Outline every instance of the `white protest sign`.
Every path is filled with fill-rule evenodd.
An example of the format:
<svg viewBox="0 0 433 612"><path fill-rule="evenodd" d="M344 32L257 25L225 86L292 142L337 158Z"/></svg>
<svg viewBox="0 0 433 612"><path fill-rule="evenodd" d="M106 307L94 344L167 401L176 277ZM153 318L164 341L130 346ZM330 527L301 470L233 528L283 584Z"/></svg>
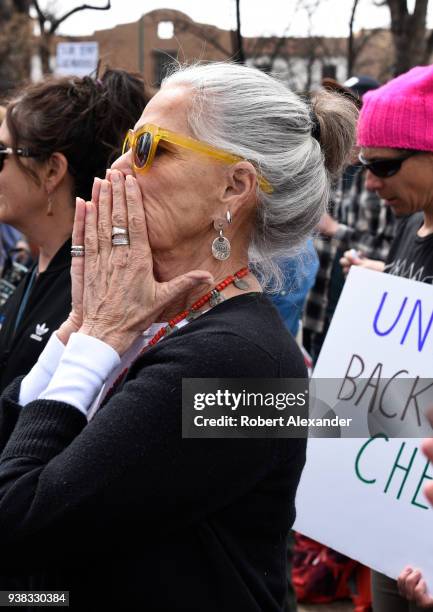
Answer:
<svg viewBox="0 0 433 612"><path fill-rule="evenodd" d="M98 61L98 42L62 42L57 44L56 68L55 73L62 75L73 75L81 77L88 75L96 70Z"/></svg>
<svg viewBox="0 0 433 612"><path fill-rule="evenodd" d="M341 438L308 439L307 462L297 494L297 519L293 528L395 579L406 564L420 568L433 594L433 512L421 490L433 476L433 470L419 448L421 437L433 434L432 428L422 415L428 404L433 405L433 289L429 284L353 267L345 285L313 375L320 396L321 381L327 379L324 405L336 414L347 416L346 403L354 414L360 437L349 437L348 432L341 431Z"/></svg>

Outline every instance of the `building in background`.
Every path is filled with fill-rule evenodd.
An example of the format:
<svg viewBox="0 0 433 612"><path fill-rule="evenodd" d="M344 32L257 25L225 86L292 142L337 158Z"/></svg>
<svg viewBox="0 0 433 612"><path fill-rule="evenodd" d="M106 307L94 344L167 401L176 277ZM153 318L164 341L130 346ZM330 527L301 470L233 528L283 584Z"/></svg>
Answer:
<svg viewBox="0 0 433 612"><path fill-rule="evenodd" d="M59 42L78 42L93 41L97 43L102 67L120 68L142 74L150 88L158 88L170 64L177 61L184 62L229 60L233 54L233 31L223 30L211 25L198 23L182 12L170 9L158 9L143 15L137 22L122 24L110 29L95 31L93 35L84 37L55 37L53 48ZM302 38L286 37L245 37L243 41L247 65L253 65L272 74L296 90L307 90L316 88L324 76L343 81L347 78L347 38L315 37ZM382 82L390 77L391 39L388 31L378 30L357 33L359 51L355 65L355 72L371 76ZM41 75L40 63L35 55L32 62L32 79L37 80ZM51 66L55 69L56 47L51 52Z"/></svg>

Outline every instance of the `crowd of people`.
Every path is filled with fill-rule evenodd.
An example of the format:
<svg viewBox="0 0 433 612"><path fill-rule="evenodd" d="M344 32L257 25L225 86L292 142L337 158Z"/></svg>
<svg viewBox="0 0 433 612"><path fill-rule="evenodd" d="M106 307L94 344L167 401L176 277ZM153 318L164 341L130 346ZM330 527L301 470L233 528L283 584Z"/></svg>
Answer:
<svg viewBox="0 0 433 612"><path fill-rule="evenodd" d="M150 99L139 76L111 69L98 78L51 77L22 89L7 103L0 129L0 522L0 590L69 590L72 609L206 610L291 611L297 605L289 600L288 545L295 514L295 494L307 456L305 438L182 439L182 379L306 379L320 351L350 266L359 266L432 284L433 275L433 66L417 67L381 86L372 79L352 79L344 85L329 81L308 96L295 94L283 83L256 69L227 62L177 67ZM421 572L406 566L397 581L372 571L373 611L414 610L433 606ZM432 442L425 442L425 453L433 461ZM426 493L433 503L432 484Z"/></svg>

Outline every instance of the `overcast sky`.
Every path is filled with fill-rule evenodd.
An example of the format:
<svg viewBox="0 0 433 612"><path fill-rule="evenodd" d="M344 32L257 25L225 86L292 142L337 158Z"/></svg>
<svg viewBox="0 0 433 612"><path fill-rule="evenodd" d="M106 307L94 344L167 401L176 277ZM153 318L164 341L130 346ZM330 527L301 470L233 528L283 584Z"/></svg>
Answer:
<svg viewBox="0 0 433 612"><path fill-rule="evenodd" d="M62 26L60 33L74 35L89 35L96 29L110 28L117 24L136 21L141 15L157 8L174 8L184 12L196 21L215 25L221 28L230 29L235 27L235 0L111 0L112 9L108 11L84 11L70 17ZM242 32L244 36L277 35L285 34L299 36L308 35L308 21L305 11L295 9L300 0L241 0ZM333 36L346 36L348 31L348 21L353 0L321 0L320 7L317 11L313 23L313 34ZM389 23L389 10L385 7L375 7L372 0L359 0L355 28L387 27ZM82 3L80 0L39 0L42 7L55 5L57 14L61 14L67 10ZM429 27L433 27L433 3L430 3ZM87 3L101 6L105 4L104 0L93 0ZM408 0L409 7L413 6L415 0ZM307 0L312 4L315 0Z"/></svg>

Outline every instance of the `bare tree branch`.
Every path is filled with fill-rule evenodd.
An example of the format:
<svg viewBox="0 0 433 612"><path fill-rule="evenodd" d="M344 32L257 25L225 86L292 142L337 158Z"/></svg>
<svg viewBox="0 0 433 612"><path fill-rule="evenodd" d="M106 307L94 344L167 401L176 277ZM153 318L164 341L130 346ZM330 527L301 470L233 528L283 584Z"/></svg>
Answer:
<svg viewBox="0 0 433 612"><path fill-rule="evenodd" d="M368 31L362 38L359 43L356 47L355 53L355 57L358 56L368 43L377 35L385 31L383 28L376 28L376 29Z"/></svg>
<svg viewBox="0 0 433 612"><path fill-rule="evenodd" d="M39 0L32 0L32 4L36 12L40 29L39 46L39 53L41 60L43 72L47 73L51 72L50 65L50 61L51 41L59 26L72 15L83 10L110 10L112 1L108 0L104 6L98 6L87 4L83 4L75 7L64 14L60 17L56 17L53 12L41 9Z"/></svg>
<svg viewBox="0 0 433 612"><path fill-rule="evenodd" d="M427 52L429 48L429 40L426 30L426 19L428 4L428 0L416 0L413 12L409 13L406 0L386 0L386 4L390 10L391 20L391 31L393 39L395 51L395 63L394 74L397 75L407 71L412 67L421 63L426 57Z"/></svg>
<svg viewBox="0 0 433 612"><path fill-rule="evenodd" d="M192 21L188 21L182 18L175 18L173 22L175 29L178 29L180 31L188 31L198 38L203 39L203 35L206 34L206 42L211 44L214 48L220 51L228 57L231 57L232 52L221 45L216 37L211 35L208 29L204 32L203 27Z"/></svg>
<svg viewBox="0 0 433 612"><path fill-rule="evenodd" d="M415 4L415 7L413 13L413 17L415 22L421 21L421 22L426 20L426 16L428 5L428 0L417 0Z"/></svg>
<svg viewBox="0 0 433 612"><path fill-rule="evenodd" d="M353 29L355 16L358 4L359 4L359 0L354 0L352 7L350 19L349 24L348 51L347 64L347 76L350 77L352 73L353 69L354 59L355 61L354 42Z"/></svg>
<svg viewBox="0 0 433 612"><path fill-rule="evenodd" d="M319 37L312 35L313 29L313 17L320 4L321 0L305 0L301 5L307 13L308 23L308 38L310 43L309 46L307 62L307 78L305 88L306 91L310 91L312 82L312 71L314 63L316 59L316 50L318 45L322 39Z"/></svg>
<svg viewBox="0 0 433 612"><path fill-rule="evenodd" d="M271 71L276 58L281 54L281 50L287 45L287 41L292 23L289 23L280 37L276 39L274 48L270 54L269 58L269 62L267 65L267 70ZM268 41L265 37L258 37L255 41L254 46L251 50L250 57L255 58L261 54ZM297 0L292 16L292 22L295 17L299 9L303 5L303 0Z"/></svg>
<svg viewBox="0 0 433 612"><path fill-rule="evenodd" d="M77 6L58 18L56 18L52 15L50 15L42 10L39 3L39 0L32 0L32 4L36 11L41 31L45 30L45 23L50 22L49 33L54 34L58 28L64 21L77 12L90 9L91 10L109 10L111 7L111 0L107 0L106 6L98 6L85 4Z"/></svg>
<svg viewBox="0 0 433 612"><path fill-rule="evenodd" d="M91 10L109 10L111 7L111 1L107 0L106 5L102 6L97 6L85 4L79 6L72 9L66 13L61 17L55 20L51 23L50 32L54 33L60 25L62 23L72 15L77 12L90 9Z"/></svg>
<svg viewBox="0 0 433 612"><path fill-rule="evenodd" d="M353 32L353 28L354 20L358 4L359 4L359 0L354 0L351 12L351 15L349 25L350 32Z"/></svg>
<svg viewBox="0 0 433 612"><path fill-rule="evenodd" d="M408 12L406 0L403 1L399 0L387 0L386 3L389 8L391 16L391 30L398 32L404 30L404 25L409 14Z"/></svg>
<svg viewBox="0 0 433 612"><path fill-rule="evenodd" d="M233 56L234 56L234 60L240 63L245 63L245 57L243 45L243 40L241 32L241 23L240 4L240 0L235 0L236 6L236 29L233 36L234 47L234 51Z"/></svg>
<svg viewBox="0 0 433 612"><path fill-rule="evenodd" d="M33 5L36 11L41 34L43 33L45 25L46 19L45 15L44 14L39 5L39 1L37 0L33 0Z"/></svg>

